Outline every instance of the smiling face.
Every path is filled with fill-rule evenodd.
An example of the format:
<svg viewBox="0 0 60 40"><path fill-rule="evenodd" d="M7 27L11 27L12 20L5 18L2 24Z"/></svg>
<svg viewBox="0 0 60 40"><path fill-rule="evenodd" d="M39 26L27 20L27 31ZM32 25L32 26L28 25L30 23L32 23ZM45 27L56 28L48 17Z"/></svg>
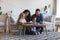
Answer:
<svg viewBox="0 0 60 40"><path fill-rule="evenodd" d="M36 11L37 16L40 12L41 11Z"/></svg>
<svg viewBox="0 0 60 40"><path fill-rule="evenodd" d="M20 16L20 18L25 18L25 14L23 12Z"/></svg>
<svg viewBox="0 0 60 40"><path fill-rule="evenodd" d="M36 14L37 16L40 12L40 9L36 9L35 15Z"/></svg>
<svg viewBox="0 0 60 40"><path fill-rule="evenodd" d="M28 16L29 14L29 12L24 12L26 13L25 16Z"/></svg>
<svg viewBox="0 0 60 40"><path fill-rule="evenodd" d="M36 15L40 14L40 11L36 11L35 13Z"/></svg>
<svg viewBox="0 0 60 40"><path fill-rule="evenodd" d="M23 12L23 17L25 17L25 14Z"/></svg>

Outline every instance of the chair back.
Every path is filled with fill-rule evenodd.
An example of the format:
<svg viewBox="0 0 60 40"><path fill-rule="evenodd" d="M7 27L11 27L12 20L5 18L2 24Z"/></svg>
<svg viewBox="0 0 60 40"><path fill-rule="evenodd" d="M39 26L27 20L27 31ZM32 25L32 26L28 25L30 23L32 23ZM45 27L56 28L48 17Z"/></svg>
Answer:
<svg viewBox="0 0 60 40"><path fill-rule="evenodd" d="M45 17L44 20L44 21L48 22L52 22L51 21L52 16L47 16L49 17Z"/></svg>

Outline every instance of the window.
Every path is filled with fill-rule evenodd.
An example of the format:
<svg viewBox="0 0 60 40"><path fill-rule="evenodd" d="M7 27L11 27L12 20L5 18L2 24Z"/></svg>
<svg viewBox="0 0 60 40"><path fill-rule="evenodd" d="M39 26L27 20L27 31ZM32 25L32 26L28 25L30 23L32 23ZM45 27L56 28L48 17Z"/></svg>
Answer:
<svg viewBox="0 0 60 40"><path fill-rule="evenodd" d="M57 0L57 12L56 17L59 18L60 18L60 0Z"/></svg>

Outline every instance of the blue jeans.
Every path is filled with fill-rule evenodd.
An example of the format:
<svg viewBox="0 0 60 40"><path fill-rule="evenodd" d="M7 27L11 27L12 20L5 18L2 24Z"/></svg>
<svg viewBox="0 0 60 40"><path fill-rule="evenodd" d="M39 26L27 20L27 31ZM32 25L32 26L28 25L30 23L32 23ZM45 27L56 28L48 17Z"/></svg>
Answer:
<svg viewBox="0 0 60 40"><path fill-rule="evenodd" d="M19 29L18 35L21 36L22 34L22 29Z"/></svg>
<svg viewBox="0 0 60 40"><path fill-rule="evenodd" d="M24 33L29 34L30 34L30 30L31 32L30 28L26 28L26 32Z"/></svg>
<svg viewBox="0 0 60 40"><path fill-rule="evenodd" d="M30 31L36 32L36 27L34 27L30 29L32 30Z"/></svg>

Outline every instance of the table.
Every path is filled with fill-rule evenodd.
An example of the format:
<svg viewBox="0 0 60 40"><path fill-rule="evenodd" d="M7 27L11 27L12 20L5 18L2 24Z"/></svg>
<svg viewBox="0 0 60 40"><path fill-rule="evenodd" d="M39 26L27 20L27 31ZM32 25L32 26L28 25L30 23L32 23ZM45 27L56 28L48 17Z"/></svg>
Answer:
<svg viewBox="0 0 60 40"><path fill-rule="evenodd" d="M34 23L30 24L31 23L25 24L27 23L23 24L19 23L19 25L23 27L24 31L23 29L23 33L25 36L26 28L29 27L41 27L45 28L46 35L47 35L47 31L46 24L32 24Z"/></svg>

